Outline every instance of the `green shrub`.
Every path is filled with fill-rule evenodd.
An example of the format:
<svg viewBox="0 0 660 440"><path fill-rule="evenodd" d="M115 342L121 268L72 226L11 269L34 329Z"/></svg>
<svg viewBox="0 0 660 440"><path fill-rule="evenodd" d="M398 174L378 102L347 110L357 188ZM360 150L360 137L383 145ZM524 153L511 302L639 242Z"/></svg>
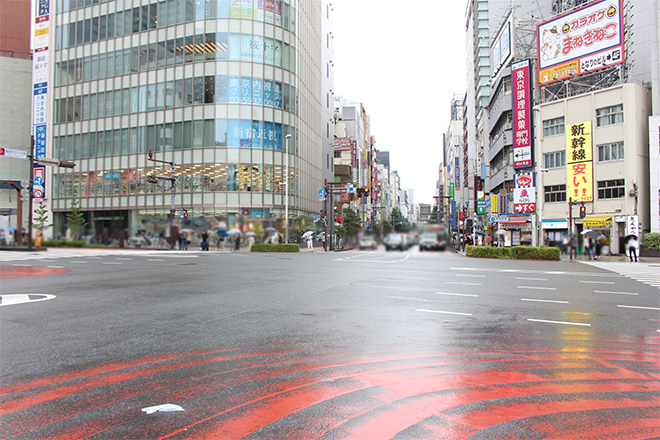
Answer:
<svg viewBox="0 0 660 440"><path fill-rule="evenodd" d="M545 247L519 246L508 248L502 247L468 246L466 252L466 257L477 258L512 259L539 260L545 260L556 261L560 260L560 249L556 247Z"/></svg>
<svg viewBox="0 0 660 440"><path fill-rule="evenodd" d="M113 247L108 245L102 244L95 243L87 245L86 245L83 247L90 248L111 248Z"/></svg>
<svg viewBox="0 0 660 440"><path fill-rule="evenodd" d="M300 252L299 244L282 244L260 243L255 243L251 245L250 250L252 252Z"/></svg>
<svg viewBox="0 0 660 440"><path fill-rule="evenodd" d="M85 247L86 242L83 240L48 240L42 242L42 246L51 247Z"/></svg>
<svg viewBox="0 0 660 440"><path fill-rule="evenodd" d="M511 249L511 255L513 259L528 260L560 260L560 252L559 248L553 247L545 247L523 246L517 246L512 248Z"/></svg>
<svg viewBox="0 0 660 440"><path fill-rule="evenodd" d="M473 258L488 258L507 259L511 258L510 253L510 248L501 247L497 247L477 246L472 245L467 247L466 252L466 256Z"/></svg>
<svg viewBox="0 0 660 440"><path fill-rule="evenodd" d="M647 249L651 249L660 250L660 233L655 232L653 233L648 233L644 234L642 241L642 248Z"/></svg>

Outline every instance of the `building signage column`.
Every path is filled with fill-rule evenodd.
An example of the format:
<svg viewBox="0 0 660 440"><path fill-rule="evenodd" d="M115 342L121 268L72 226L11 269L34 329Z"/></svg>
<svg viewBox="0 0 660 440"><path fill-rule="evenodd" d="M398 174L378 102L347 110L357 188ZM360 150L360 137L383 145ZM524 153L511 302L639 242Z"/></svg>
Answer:
<svg viewBox="0 0 660 440"><path fill-rule="evenodd" d="M35 137L35 160L46 156L47 144L47 137L46 133L47 121L49 116L47 110L49 101L48 94L49 51L50 31L50 0L33 0L33 25L34 33L32 36L32 46L34 51L33 58L33 98L32 115L33 133Z"/></svg>
<svg viewBox="0 0 660 440"><path fill-rule="evenodd" d="M593 182L591 121L587 121L580 123L567 125L566 132L567 143L566 150L567 174L567 199L571 198L573 202L589 202L593 201Z"/></svg>
<svg viewBox="0 0 660 440"><path fill-rule="evenodd" d="M531 112L530 64L530 60L525 60L511 64L512 78L512 86L513 90L512 94L513 132L513 137L514 169L524 168L532 166L532 159Z"/></svg>

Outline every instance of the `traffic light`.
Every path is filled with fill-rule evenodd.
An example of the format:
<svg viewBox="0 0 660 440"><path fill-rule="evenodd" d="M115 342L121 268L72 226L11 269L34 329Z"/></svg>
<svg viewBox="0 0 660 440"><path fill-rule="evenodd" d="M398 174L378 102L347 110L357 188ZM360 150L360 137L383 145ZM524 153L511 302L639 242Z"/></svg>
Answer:
<svg viewBox="0 0 660 440"><path fill-rule="evenodd" d="M188 217L188 212L187 210L183 210L182 212L181 210L181 217L185 219L189 218Z"/></svg>
<svg viewBox="0 0 660 440"><path fill-rule="evenodd" d="M586 208L583 204L579 209L579 214L580 218L584 218L586 215Z"/></svg>
<svg viewBox="0 0 660 440"><path fill-rule="evenodd" d="M4 155L5 154L5 150L4 148L0 148L0 155Z"/></svg>
<svg viewBox="0 0 660 440"><path fill-rule="evenodd" d="M363 189L363 193L365 197L368 197L369 195L370 190L369 187L364 187Z"/></svg>
<svg viewBox="0 0 660 440"><path fill-rule="evenodd" d="M356 195L359 199L359 197L363 197L364 193L364 192L363 188L358 187L357 189L356 187Z"/></svg>

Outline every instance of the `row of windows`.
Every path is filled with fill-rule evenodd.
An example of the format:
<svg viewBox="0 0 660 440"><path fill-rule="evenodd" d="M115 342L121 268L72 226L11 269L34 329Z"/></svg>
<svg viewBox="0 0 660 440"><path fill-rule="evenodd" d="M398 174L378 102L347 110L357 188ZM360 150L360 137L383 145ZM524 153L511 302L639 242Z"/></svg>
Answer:
<svg viewBox="0 0 660 440"><path fill-rule="evenodd" d="M619 104L612 106L601 108L596 110L596 117L597 127L602 127L612 125L620 124L624 122L623 108L623 104ZM543 121L543 130L544 136L551 136L560 135L565 133L565 117L560 117Z"/></svg>
<svg viewBox="0 0 660 440"><path fill-rule="evenodd" d="M295 72L295 48L279 40L252 34L224 33L208 33L168 40L85 57L55 63L55 85L60 86L140 72L187 63L210 60L249 61L278 67Z"/></svg>
<svg viewBox="0 0 660 440"><path fill-rule="evenodd" d="M219 75L217 76L203 76L156 83L110 91L87 94L82 96L63 98L54 100L54 123L60 123L122 115L141 112L201 104L228 103L260 105L276 108L295 113L296 109L296 91L293 86L259 78Z"/></svg>
<svg viewBox="0 0 660 440"><path fill-rule="evenodd" d="M614 142L616 143L605 144L597 146L598 150L598 162L603 162L623 160L625 157L625 150L623 142ZM564 167L566 164L566 160L565 151L561 151L544 154L544 167L548 169Z"/></svg>
<svg viewBox="0 0 660 440"><path fill-rule="evenodd" d="M119 155L144 153L148 151L164 151L197 148L234 147L282 150L284 137L289 133L293 133L293 128L287 125L259 120L229 119L209 119L168 123L126 128L55 137L53 140L56 157L61 160L70 160ZM295 152L295 145L291 145L291 149Z"/></svg>
<svg viewBox="0 0 660 440"><path fill-rule="evenodd" d="M616 180L599 181L597 182L598 194L598 199L612 199L625 197L625 179L614 179ZM564 202L567 200L566 193L566 185L564 184L558 185L544 186L544 195L545 202Z"/></svg>
<svg viewBox="0 0 660 440"><path fill-rule="evenodd" d="M240 191L275 193L284 193L285 167L277 165L268 165L252 163L244 164L227 164L223 163L209 164L195 164L179 165L175 167L176 182L175 187L177 193L190 192ZM54 188L53 194L55 198L90 197L153 194L167 194L171 192L170 182L149 183L146 179L148 175L163 174L161 167L148 167L113 170L65 173L56 175L53 180ZM290 169L291 194L295 196L297 188L294 169Z"/></svg>
<svg viewBox="0 0 660 440"><path fill-rule="evenodd" d="M197 20L224 18L248 19L277 25L295 33L295 9L279 0L191 0L168 0L103 15L62 25L57 28L56 39L56 49L61 49L164 27ZM59 8L66 5L58 5L58 12L64 10Z"/></svg>

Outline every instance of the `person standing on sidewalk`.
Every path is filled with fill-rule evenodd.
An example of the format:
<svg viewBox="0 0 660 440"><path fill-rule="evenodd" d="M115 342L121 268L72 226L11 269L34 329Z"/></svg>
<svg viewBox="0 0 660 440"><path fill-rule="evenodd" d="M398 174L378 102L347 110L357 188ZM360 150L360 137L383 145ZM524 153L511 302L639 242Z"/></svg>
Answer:
<svg viewBox="0 0 660 440"><path fill-rule="evenodd" d="M313 246L312 235L314 234L308 234L307 239L306 237L307 244L307 248L309 252L313 252Z"/></svg>
<svg viewBox="0 0 660 440"><path fill-rule="evenodd" d="M634 262L638 262L637 252L638 242L637 237L633 235L629 238L629 239L627 244L629 253L630 261L633 262L633 257L634 255Z"/></svg>

